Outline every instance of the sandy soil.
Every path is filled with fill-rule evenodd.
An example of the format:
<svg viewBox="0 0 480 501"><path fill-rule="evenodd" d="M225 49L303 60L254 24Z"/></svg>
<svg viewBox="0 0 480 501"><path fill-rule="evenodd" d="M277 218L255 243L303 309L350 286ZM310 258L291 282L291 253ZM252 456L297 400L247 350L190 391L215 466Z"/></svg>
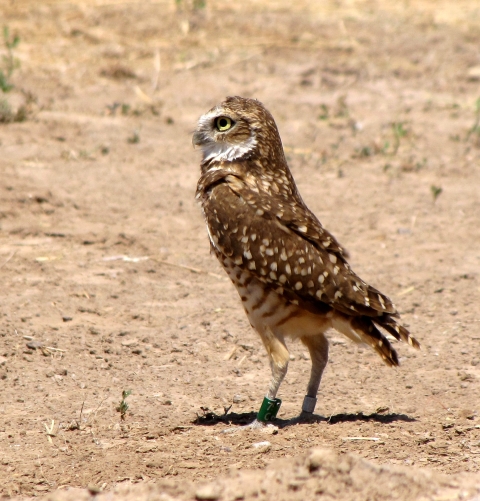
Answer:
<svg viewBox="0 0 480 501"><path fill-rule="evenodd" d="M395 483L396 499L440 499L433 487L442 486L456 499L472 499L480 468L480 130L475 106L480 94L480 9L477 2L420 1L416 2L349 1L253 2L110 2L103 1L41 2L25 0L0 5L0 20L22 39L14 54L22 63L10 79L16 88L0 97L9 101L13 114L23 104L28 112L26 121L0 124L0 468L0 495L25 499L55 491L52 500L68 496L67 488L90 488L91 492L150 492L150 499L199 496L197 487L220 476L217 498L234 499L233 485L253 486L244 499L273 496L282 477L290 499L307 499L315 494L346 499L375 499L390 489L397 470L415 480ZM378 356L331 332L331 360L324 376L315 420L293 425L288 421L299 413L311 364L301 344L291 344L292 362L279 396L283 399L276 434L222 431L252 421L268 384L269 368L261 343L245 317L236 292L209 251L208 237L194 196L200 155L190 145L197 117L226 96L235 94L259 98L277 119L291 167L306 202L352 255L350 262L358 274L393 298L413 334L423 344L420 352L398 344L401 366L397 371L384 366ZM311 447L329 448L319 469L308 467ZM126 390L131 390L124 421L117 409ZM352 482L353 465L368 473ZM303 481L295 478L295 467L309 472ZM367 491L370 480L379 484L379 492ZM331 467L346 474L319 474ZM360 486L350 497L348 484Z"/></svg>

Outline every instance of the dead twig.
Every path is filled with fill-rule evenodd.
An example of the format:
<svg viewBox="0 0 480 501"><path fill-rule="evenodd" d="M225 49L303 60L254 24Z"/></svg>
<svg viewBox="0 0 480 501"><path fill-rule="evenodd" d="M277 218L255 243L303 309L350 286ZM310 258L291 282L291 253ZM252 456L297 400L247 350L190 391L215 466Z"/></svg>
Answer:
<svg viewBox="0 0 480 501"><path fill-rule="evenodd" d="M74 419L67 428L68 431L79 430L81 429L81 425L83 412L85 401L86 400L84 400L81 407L79 421L78 421Z"/></svg>
<svg viewBox="0 0 480 501"><path fill-rule="evenodd" d="M0 266L0 270L2 268L13 258L17 251L16 250L12 252L7 258Z"/></svg>
<svg viewBox="0 0 480 501"><path fill-rule="evenodd" d="M342 437L342 440L345 441L373 441L377 442L381 440L380 438L376 437Z"/></svg>
<svg viewBox="0 0 480 501"><path fill-rule="evenodd" d="M96 416L96 415L100 408L102 404L106 401L108 397L105 397L100 403L93 413L91 414L93 414L95 418Z"/></svg>
<svg viewBox="0 0 480 501"><path fill-rule="evenodd" d="M48 346L44 346L46 347L42 347L46 350L54 352L60 352L65 353L66 351L67 350L52 347Z"/></svg>
<svg viewBox="0 0 480 501"><path fill-rule="evenodd" d="M233 346L233 348L228 352L224 355L223 359L226 360L230 360L234 355L237 349L237 346Z"/></svg>
<svg viewBox="0 0 480 501"><path fill-rule="evenodd" d="M79 421L81 426L81 424L83 412L85 401L85 399L82 403L82 406L81 407Z"/></svg>
<svg viewBox="0 0 480 501"><path fill-rule="evenodd" d="M160 52L158 48L155 52L154 59L154 74L152 80L152 92L154 92L157 90L158 86L159 77L161 69L161 65Z"/></svg>
<svg viewBox="0 0 480 501"><path fill-rule="evenodd" d="M415 286L411 286L409 287L404 289L397 294L397 296L402 296L410 293L414 291L415 290Z"/></svg>
<svg viewBox="0 0 480 501"><path fill-rule="evenodd" d="M53 432L55 423L53 419L50 426L50 429L46 423L44 423L44 425L46 430L47 436L49 443L53 445L52 437L56 437L56 434Z"/></svg>

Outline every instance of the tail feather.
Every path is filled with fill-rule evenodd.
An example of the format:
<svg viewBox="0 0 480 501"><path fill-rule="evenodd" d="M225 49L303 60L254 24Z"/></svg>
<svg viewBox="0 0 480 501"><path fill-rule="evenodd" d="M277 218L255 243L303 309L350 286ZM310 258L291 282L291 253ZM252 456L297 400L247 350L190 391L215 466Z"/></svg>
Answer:
<svg viewBox="0 0 480 501"><path fill-rule="evenodd" d="M420 343L410 334L408 330L396 321L395 319L388 315L384 315L384 316L374 319L377 324L391 334L395 338L400 341L400 340L405 342L416 349L420 349Z"/></svg>
<svg viewBox="0 0 480 501"><path fill-rule="evenodd" d="M365 315L355 317L337 313L333 318L332 325L333 327L356 343L363 343L372 347L381 357L388 366L399 366L399 361L397 353L388 339L379 329L377 325L385 330L392 335L395 339L403 341L415 348L419 349L420 345L416 339L409 333L407 329L398 323L388 314L373 318Z"/></svg>
<svg viewBox="0 0 480 501"><path fill-rule="evenodd" d="M386 314L396 314L396 309L393 303L389 298L373 287L369 285L365 284L365 300L368 304L369 308L381 313Z"/></svg>
<svg viewBox="0 0 480 501"><path fill-rule="evenodd" d="M398 356L395 350L392 346L390 342L380 330L376 327L371 318L367 317L356 317L351 320L351 327L360 334L363 342L364 342L373 348L381 357L388 366L398 366L399 364Z"/></svg>

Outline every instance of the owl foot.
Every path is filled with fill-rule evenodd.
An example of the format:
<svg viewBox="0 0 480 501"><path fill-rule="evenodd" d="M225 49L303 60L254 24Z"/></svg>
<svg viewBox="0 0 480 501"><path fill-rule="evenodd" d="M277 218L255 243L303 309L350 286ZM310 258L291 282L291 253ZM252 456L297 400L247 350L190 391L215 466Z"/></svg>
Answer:
<svg viewBox="0 0 480 501"><path fill-rule="evenodd" d="M281 405L281 400L277 398L270 398L265 395L256 419L251 424L238 428L224 430L224 433L230 433L239 430L256 430L264 432L264 433L273 434L278 432L278 427L268 422L275 418Z"/></svg>

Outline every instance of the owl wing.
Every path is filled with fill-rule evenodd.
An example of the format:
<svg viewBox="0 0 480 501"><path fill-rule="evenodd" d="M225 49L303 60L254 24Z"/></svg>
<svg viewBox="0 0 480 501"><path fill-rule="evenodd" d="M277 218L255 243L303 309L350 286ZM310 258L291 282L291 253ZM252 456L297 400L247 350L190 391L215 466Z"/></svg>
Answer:
<svg viewBox="0 0 480 501"><path fill-rule="evenodd" d="M212 244L224 256L233 260L237 266L247 269L260 280L278 290L302 301L326 303L338 310L351 315L381 316L385 314L396 316L396 309L388 298L359 278L351 269L344 257L344 251L331 234L324 229L312 213L300 203L286 205L283 199L253 189L234 173L219 169L208 173L200 178L196 196L201 200Z"/></svg>

